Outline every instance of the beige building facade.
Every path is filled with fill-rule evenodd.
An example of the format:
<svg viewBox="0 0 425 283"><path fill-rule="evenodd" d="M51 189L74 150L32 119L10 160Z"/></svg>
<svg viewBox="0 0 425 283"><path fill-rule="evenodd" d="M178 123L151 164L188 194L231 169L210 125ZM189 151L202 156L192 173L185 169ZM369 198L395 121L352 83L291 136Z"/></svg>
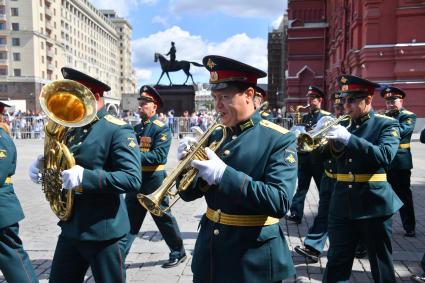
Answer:
<svg viewBox="0 0 425 283"><path fill-rule="evenodd" d="M0 0L0 100L10 99L9 103L15 105L16 110L23 110L39 111L38 96L43 85L52 80L63 79L59 69L64 66L74 68L90 75L110 85L112 90L104 95L107 104L118 106L123 92L135 92L135 78L131 60L131 38L132 26L124 19L117 17L114 11L99 11L87 0Z"/></svg>

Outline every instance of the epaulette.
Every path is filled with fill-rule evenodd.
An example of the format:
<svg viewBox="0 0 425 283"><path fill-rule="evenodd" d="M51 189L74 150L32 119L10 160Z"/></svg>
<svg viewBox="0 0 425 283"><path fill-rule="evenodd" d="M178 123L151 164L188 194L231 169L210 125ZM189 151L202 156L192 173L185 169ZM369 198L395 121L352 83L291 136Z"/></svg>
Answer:
<svg viewBox="0 0 425 283"><path fill-rule="evenodd" d="M276 124L266 120L262 120L258 123L261 125L270 128L279 132L283 134L287 134L289 131L286 129Z"/></svg>
<svg viewBox="0 0 425 283"><path fill-rule="evenodd" d="M331 115L331 113L324 110L320 110L321 113L327 115Z"/></svg>
<svg viewBox="0 0 425 283"><path fill-rule="evenodd" d="M379 114L375 114L376 117L383 118L391 120L397 120L395 118L384 115Z"/></svg>
<svg viewBox="0 0 425 283"><path fill-rule="evenodd" d="M411 115L415 115L416 114L412 112L404 109L404 110L401 111L405 114Z"/></svg>
<svg viewBox="0 0 425 283"><path fill-rule="evenodd" d="M160 127L164 127L165 124L161 121L159 120L154 120L153 123L158 126Z"/></svg>
<svg viewBox="0 0 425 283"><path fill-rule="evenodd" d="M266 117L270 115L270 114L264 111L262 112L261 113L262 116L266 116Z"/></svg>
<svg viewBox="0 0 425 283"><path fill-rule="evenodd" d="M107 115L104 116L104 117L107 121L120 126L127 124L126 122L113 116L109 114Z"/></svg>

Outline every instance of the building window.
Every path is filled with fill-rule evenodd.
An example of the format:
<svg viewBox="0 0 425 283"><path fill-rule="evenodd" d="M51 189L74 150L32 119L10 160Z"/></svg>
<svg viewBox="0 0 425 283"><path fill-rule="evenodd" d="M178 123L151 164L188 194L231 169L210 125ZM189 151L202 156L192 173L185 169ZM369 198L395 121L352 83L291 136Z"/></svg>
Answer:
<svg viewBox="0 0 425 283"><path fill-rule="evenodd" d="M11 8L11 15L14 16L19 16L19 12L18 8Z"/></svg>
<svg viewBox="0 0 425 283"><path fill-rule="evenodd" d="M41 61L44 65L44 56L41 56Z"/></svg>
<svg viewBox="0 0 425 283"><path fill-rule="evenodd" d="M0 60L4 60L7 59L7 52L0 52Z"/></svg>
<svg viewBox="0 0 425 283"><path fill-rule="evenodd" d="M0 84L0 92L7 92L8 90L8 85L6 84Z"/></svg>
<svg viewBox="0 0 425 283"><path fill-rule="evenodd" d="M7 41L5 37L0 37L0 45L4 45L8 42Z"/></svg>
<svg viewBox="0 0 425 283"><path fill-rule="evenodd" d="M5 30L6 28L6 23L4 22L0 22L0 30Z"/></svg>
<svg viewBox="0 0 425 283"><path fill-rule="evenodd" d="M7 68L0 68L0 75L2 76L6 76L7 74Z"/></svg>
<svg viewBox="0 0 425 283"><path fill-rule="evenodd" d="M12 46L20 46L20 38L12 38Z"/></svg>
<svg viewBox="0 0 425 283"><path fill-rule="evenodd" d="M19 23L12 23L12 30L15 31L19 31Z"/></svg>
<svg viewBox="0 0 425 283"><path fill-rule="evenodd" d="M43 51L44 47L44 42L41 42L41 48Z"/></svg>
<svg viewBox="0 0 425 283"><path fill-rule="evenodd" d="M21 69L14 69L14 76L18 76L17 77L21 76Z"/></svg>
<svg viewBox="0 0 425 283"><path fill-rule="evenodd" d="M13 53L13 61L21 61L21 58L20 53Z"/></svg>

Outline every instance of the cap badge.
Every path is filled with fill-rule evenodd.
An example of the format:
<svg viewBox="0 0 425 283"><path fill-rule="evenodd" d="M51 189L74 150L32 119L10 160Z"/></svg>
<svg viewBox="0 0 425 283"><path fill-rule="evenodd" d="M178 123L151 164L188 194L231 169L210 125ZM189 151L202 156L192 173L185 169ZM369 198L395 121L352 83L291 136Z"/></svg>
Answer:
<svg viewBox="0 0 425 283"><path fill-rule="evenodd" d="M210 82L214 82L218 81L218 73L214 71L213 71L211 72L210 73Z"/></svg>
<svg viewBox="0 0 425 283"><path fill-rule="evenodd" d="M341 77L340 81L345 84L348 80L344 77Z"/></svg>
<svg viewBox="0 0 425 283"><path fill-rule="evenodd" d="M217 65L210 59L212 58L209 58L207 64L207 66L211 69L212 69Z"/></svg>
<svg viewBox="0 0 425 283"><path fill-rule="evenodd" d="M386 92L390 92L392 90L390 88L386 88L385 90Z"/></svg>

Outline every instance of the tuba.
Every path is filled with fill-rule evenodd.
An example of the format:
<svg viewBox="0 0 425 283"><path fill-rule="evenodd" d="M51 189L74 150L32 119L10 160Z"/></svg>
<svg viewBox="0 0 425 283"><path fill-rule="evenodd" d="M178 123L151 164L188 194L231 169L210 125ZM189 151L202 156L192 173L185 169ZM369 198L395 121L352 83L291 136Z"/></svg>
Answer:
<svg viewBox="0 0 425 283"><path fill-rule="evenodd" d="M61 221L65 221L69 219L72 213L74 194L74 190L63 190L62 183L61 172L75 166L75 159L65 143L66 134L70 128L81 127L87 125L95 119L96 115L96 99L92 92L85 86L77 82L70 80L56 80L47 84L42 88L39 99L41 108L46 114L49 119L44 129L45 134L44 151L44 164L41 175L41 180L43 191L53 211Z"/></svg>
<svg viewBox="0 0 425 283"><path fill-rule="evenodd" d="M149 195L139 194L137 196L139 202L143 206L151 213L157 216L161 216L175 204L179 198L176 198L167 208L163 209L161 207L161 203L167 196L174 197L180 192L185 191L193 181L198 171L198 170L190 166L191 160L207 160L208 158L204 148L208 146L211 150L216 151L221 145L227 137L227 133L225 129L225 126L219 123L217 118L215 122L211 125L207 131L201 136L196 144L191 146L188 153L164 180L162 184L159 188ZM215 130L222 128L223 130L223 136L219 141L215 141L208 145L207 144L209 138ZM182 177L178 186L176 184L176 179L182 175ZM175 185L176 187L176 192L171 191Z"/></svg>
<svg viewBox="0 0 425 283"><path fill-rule="evenodd" d="M301 133L297 138L297 151L305 153L310 152L322 145L325 145L328 141L325 137L331 127L336 125L344 121L349 120L349 125L346 127L349 128L351 124L351 118L349 114L343 115L324 124L324 126L320 128L316 128L306 133Z"/></svg>

